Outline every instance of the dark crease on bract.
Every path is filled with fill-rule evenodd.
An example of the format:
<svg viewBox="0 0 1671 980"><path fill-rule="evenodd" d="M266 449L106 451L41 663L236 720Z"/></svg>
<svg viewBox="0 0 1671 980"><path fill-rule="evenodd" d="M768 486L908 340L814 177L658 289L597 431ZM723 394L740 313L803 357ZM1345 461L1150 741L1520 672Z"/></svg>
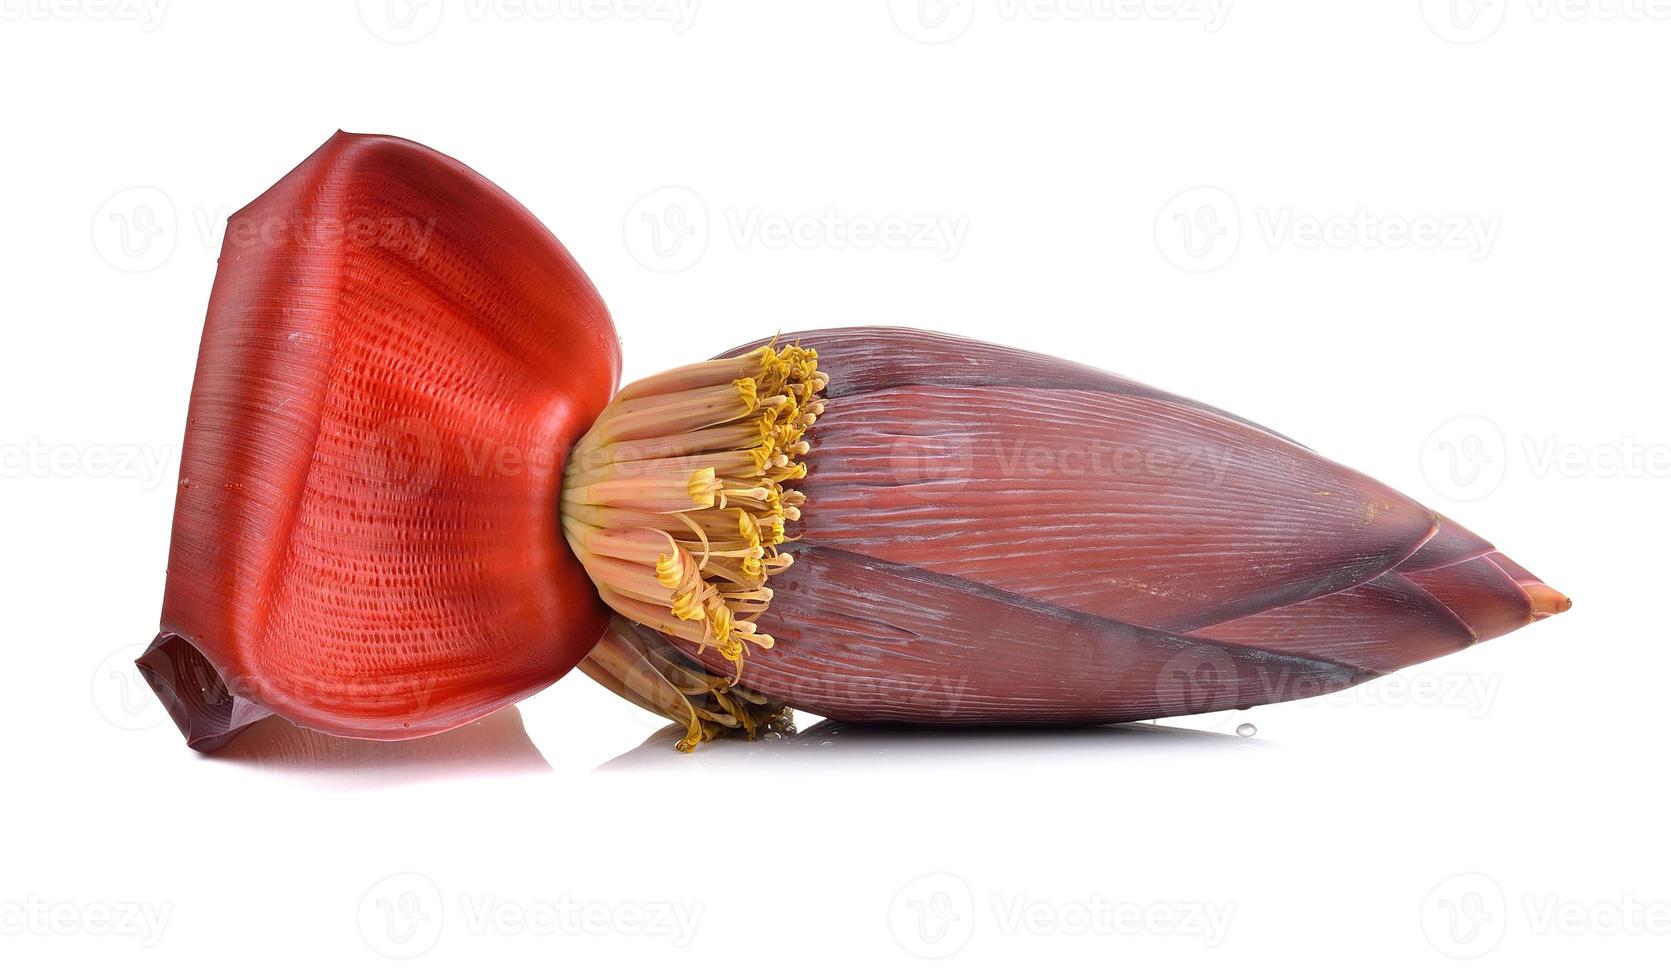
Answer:
<svg viewBox="0 0 1671 980"><path fill-rule="evenodd" d="M785 334L783 339L817 349L829 380L827 410L812 434L802 534L760 625L779 639L776 648L749 661L743 683L772 698L831 718L964 724L1117 722L1261 704L1326 693L1490 639L1567 606L1566 600L1475 535L1384 485L1229 413L1075 363L959 338L898 328L870 327Z"/></svg>

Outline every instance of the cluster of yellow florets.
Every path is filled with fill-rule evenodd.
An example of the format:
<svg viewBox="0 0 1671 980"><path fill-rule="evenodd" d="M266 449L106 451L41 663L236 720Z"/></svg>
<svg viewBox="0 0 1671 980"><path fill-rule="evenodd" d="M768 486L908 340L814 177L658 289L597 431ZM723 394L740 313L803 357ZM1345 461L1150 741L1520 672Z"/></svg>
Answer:
<svg viewBox="0 0 1671 980"><path fill-rule="evenodd" d="M575 452L565 478L563 513L565 535L611 606L630 619L715 650L741 670L747 644L770 649L774 640L754 625L771 601L768 578L790 566L792 557L777 550L788 540L788 523L799 519L806 495L783 485L806 476L807 432L823 411L827 376L819 372L814 349L768 345L738 357L692 365L636 383L621 393Z"/></svg>

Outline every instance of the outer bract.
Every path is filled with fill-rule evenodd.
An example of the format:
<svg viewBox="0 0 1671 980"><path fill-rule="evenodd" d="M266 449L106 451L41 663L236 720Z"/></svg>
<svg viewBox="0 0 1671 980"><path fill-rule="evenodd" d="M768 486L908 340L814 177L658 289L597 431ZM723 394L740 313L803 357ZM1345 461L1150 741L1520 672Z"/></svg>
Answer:
<svg viewBox="0 0 1671 980"><path fill-rule="evenodd" d="M559 241L505 192L456 161L417 144L388 137L338 134L260 198L230 219L211 300L189 409L160 637L139 664L195 748L212 749L269 711L321 732L392 740L444 731L529 695L574 666L603 632L608 615L562 538L556 508L565 454L608 403L619 377L619 345L603 302Z"/></svg>
<svg viewBox="0 0 1671 980"><path fill-rule="evenodd" d="M809 433L799 535L783 547L794 566L773 580L771 603L757 623L777 644L748 658L741 684L770 700L848 721L1112 723L1247 706L1325 693L1451 652L1568 608L1567 600L1473 534L1392 489L1234 415L1074 363L954 337L896 328L855 328L788 335L816 353L828 381L821 420ZM669 640L640 629L651 658L664 658ZM710 648L699 656L716 677L731 667Z"/></svg>

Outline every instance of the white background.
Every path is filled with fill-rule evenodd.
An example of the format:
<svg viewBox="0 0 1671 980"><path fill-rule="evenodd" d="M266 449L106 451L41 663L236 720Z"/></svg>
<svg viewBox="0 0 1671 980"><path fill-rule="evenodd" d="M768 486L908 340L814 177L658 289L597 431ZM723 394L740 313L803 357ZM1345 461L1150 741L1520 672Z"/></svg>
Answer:
<svg viewBox="0 0 1671 980"><path fill-rule="evenodd" d="M0 356L0 593L7 632L0 692L7 798L0 815L0 961L7 976L604 975L835 977L912 970L939 976L1650 975L1671 945L1671 861L1664 845L1665 552L1671 439L1664 388L1670 8L1641 0L1123 4L661 2L212 3L207 0L1 0L3 352ZM894 322L1029 347L1103 366L1258 419L1445 511L1575 598L1572 614L1342 695L1131 730L917 737L848 730L677 755L653 723L577 674L472 731L394 747L335 742L268 725L220 759L190 753L127 665L156 627L187 394L223 221L338 129L402 134L460 158L519 197L563 239L609 301L635 377L783 329ZM863 227L904 225L907 241L864 239Z"/></svg>

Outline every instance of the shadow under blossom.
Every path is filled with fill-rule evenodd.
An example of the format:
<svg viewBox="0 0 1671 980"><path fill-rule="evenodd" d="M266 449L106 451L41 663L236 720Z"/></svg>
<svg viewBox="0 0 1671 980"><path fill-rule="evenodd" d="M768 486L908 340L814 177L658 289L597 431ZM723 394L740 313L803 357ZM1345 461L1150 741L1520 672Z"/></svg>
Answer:
<svg viewBox="0 0 1671 980"><path fill-rule="evenodd" d="M990 761L995 757L1049 756L1053 759L1094 763L1111 751L1186 753L1259 750L1270 744L1229 734L1146 723L1076 727L939 727L823 720L797 732L771 732L755 740L723 739L705 743L689 754L673 748L685 729L672 724L651 735L643 743L597 768L598 772L673 770L682 767L782 765L799 769L811 766L873 766L897 761L926 762Z"/></svg>

